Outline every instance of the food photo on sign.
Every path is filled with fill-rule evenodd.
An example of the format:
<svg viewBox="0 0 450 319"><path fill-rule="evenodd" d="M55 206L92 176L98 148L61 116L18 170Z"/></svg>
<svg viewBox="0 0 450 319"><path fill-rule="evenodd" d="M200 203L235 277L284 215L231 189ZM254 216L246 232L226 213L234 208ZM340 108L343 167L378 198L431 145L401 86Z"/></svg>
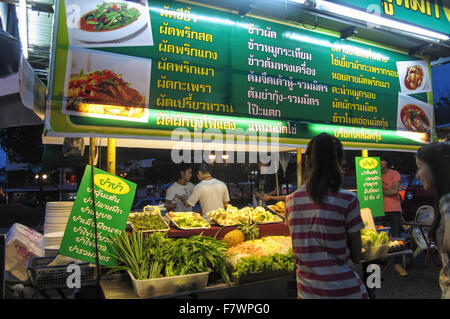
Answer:
<svg viewBox="0 0 450 319"><path fill-rule="evenodd" d="M407 137L410 136L414 139L419 139L420 142L429 142L432 135L433 115L433 106L422 101L407 95L399 93L398 104L397 127L397 134ZM423 133L421 134L415 134L417 133Z"/></svg>
<svg viewBox="0 0 450 319"><path fill-rule="evenodd" d="M84 49L77 49L73 48L68 50L65 85L65 97L63 103L63 113L74 115L142 122L148 122L148 106L151 68L151 59L131 58L116 54L107 53Z"/></svg>
<svg viewBox="0 0 450 319"><path fill-rule="evenodd" d="M406 94L427 92L431 91L431 83L428 69L427 62L423 60L419 60L415 61L400 61L396 63L398 71L401 90L402 93L408 93Z"/></svg>
<svg viewBox="0 0 450 319"><path fill-rule="evenodd" d="M115 0L114 1L94 0L66 0L66 8L67 23L69 42L72 45L78 45L86 47L127 46L153 46L153 39L150 20L149 10L146 0L143 5L135 2Z"/></svg>

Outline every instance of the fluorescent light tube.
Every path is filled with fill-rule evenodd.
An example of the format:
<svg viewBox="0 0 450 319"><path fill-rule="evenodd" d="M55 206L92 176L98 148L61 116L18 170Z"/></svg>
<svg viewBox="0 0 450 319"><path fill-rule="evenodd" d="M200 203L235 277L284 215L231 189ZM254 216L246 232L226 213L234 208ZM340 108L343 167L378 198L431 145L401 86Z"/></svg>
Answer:
<svg viewBox="0 0 450 319"><path fill-rule="evenodd" d="M22 53L27 60L28 56L28 49L27 18L27 11L26 0L20 0L19 3L19 33L22 49Z"/></svg>
<svg viewBox="0 0 450 319"><path fill-rule="evenodd" d="M372 24L376 24L382 26L412 33L423 38L424 37L446 41L450 39L447 35L441 33L435 32L419 27L400 22L358 10L326 1L321 1L319 5L318 4L318 9L333 13L339 15L348 17L354 19L367 22Z"/></svg>

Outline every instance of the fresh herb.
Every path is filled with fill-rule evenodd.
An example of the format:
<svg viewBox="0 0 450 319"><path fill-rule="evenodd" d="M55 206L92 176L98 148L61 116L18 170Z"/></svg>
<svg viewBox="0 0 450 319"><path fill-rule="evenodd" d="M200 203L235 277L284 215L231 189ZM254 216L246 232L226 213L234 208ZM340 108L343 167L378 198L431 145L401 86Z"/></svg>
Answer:
<svg viewBox="0 0 450 319"><path fill-rule="evenodd" d="M231 283L227 268L225 253L228 247L226 243L213 238L200 235L188 238L176 239L168 238L166 233L156 232L146 237L143 236L142 232L135 232L130 236L123 234L112 238L112 242L113 252L119 262L119 266L114 267L113 271L120 270L129 270L137 280L165 277L177 276L197 273L211 271L219 272L222 278L227 284Z"/></svg>
<svg viewBox="0 0 450 319"><path fill-rule="evenodd" d="M259 257L255 256L240 258L234 267L234 271L232 274L235 278L239 278L249 274L257 274L275 272L293 272L295 269L295 265L293 253L291 248L288 254L275 254L264 256Z"/></svg>

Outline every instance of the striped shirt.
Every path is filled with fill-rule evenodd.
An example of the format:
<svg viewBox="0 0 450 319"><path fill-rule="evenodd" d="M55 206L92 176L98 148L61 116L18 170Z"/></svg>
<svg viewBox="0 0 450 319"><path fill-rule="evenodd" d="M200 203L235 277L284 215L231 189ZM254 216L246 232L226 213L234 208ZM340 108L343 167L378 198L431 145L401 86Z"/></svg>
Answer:
<svg viewBox="0 0 450 319"><path fill-rule="evenodd" d="M286 198L287 223L291 234L296 266L298 299L333 298L350 298L367 299L368 295L365 287L358 275L353 269L347 239L347 234L358 232L364 227L360 214L360 208L358 198L354 193L341 189L336 193L327 193L323 198L321 205L314 203L310 198L305 185Z"/></svg>

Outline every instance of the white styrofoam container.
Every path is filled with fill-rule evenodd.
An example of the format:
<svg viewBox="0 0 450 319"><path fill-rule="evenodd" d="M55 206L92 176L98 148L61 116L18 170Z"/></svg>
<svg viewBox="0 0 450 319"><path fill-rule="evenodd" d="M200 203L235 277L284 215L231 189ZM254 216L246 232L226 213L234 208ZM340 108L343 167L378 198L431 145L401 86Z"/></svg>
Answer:
<svg viewBox="0 0 450 319"><path fill-rule="evenodd" d="M128 273L130 277L136 294L141 298L173 294L191 290L203 289L207 286L209 274L211 272L205 272L180 276L176 276L159 278L142 280L137 280L129 270Z"/></svg>

